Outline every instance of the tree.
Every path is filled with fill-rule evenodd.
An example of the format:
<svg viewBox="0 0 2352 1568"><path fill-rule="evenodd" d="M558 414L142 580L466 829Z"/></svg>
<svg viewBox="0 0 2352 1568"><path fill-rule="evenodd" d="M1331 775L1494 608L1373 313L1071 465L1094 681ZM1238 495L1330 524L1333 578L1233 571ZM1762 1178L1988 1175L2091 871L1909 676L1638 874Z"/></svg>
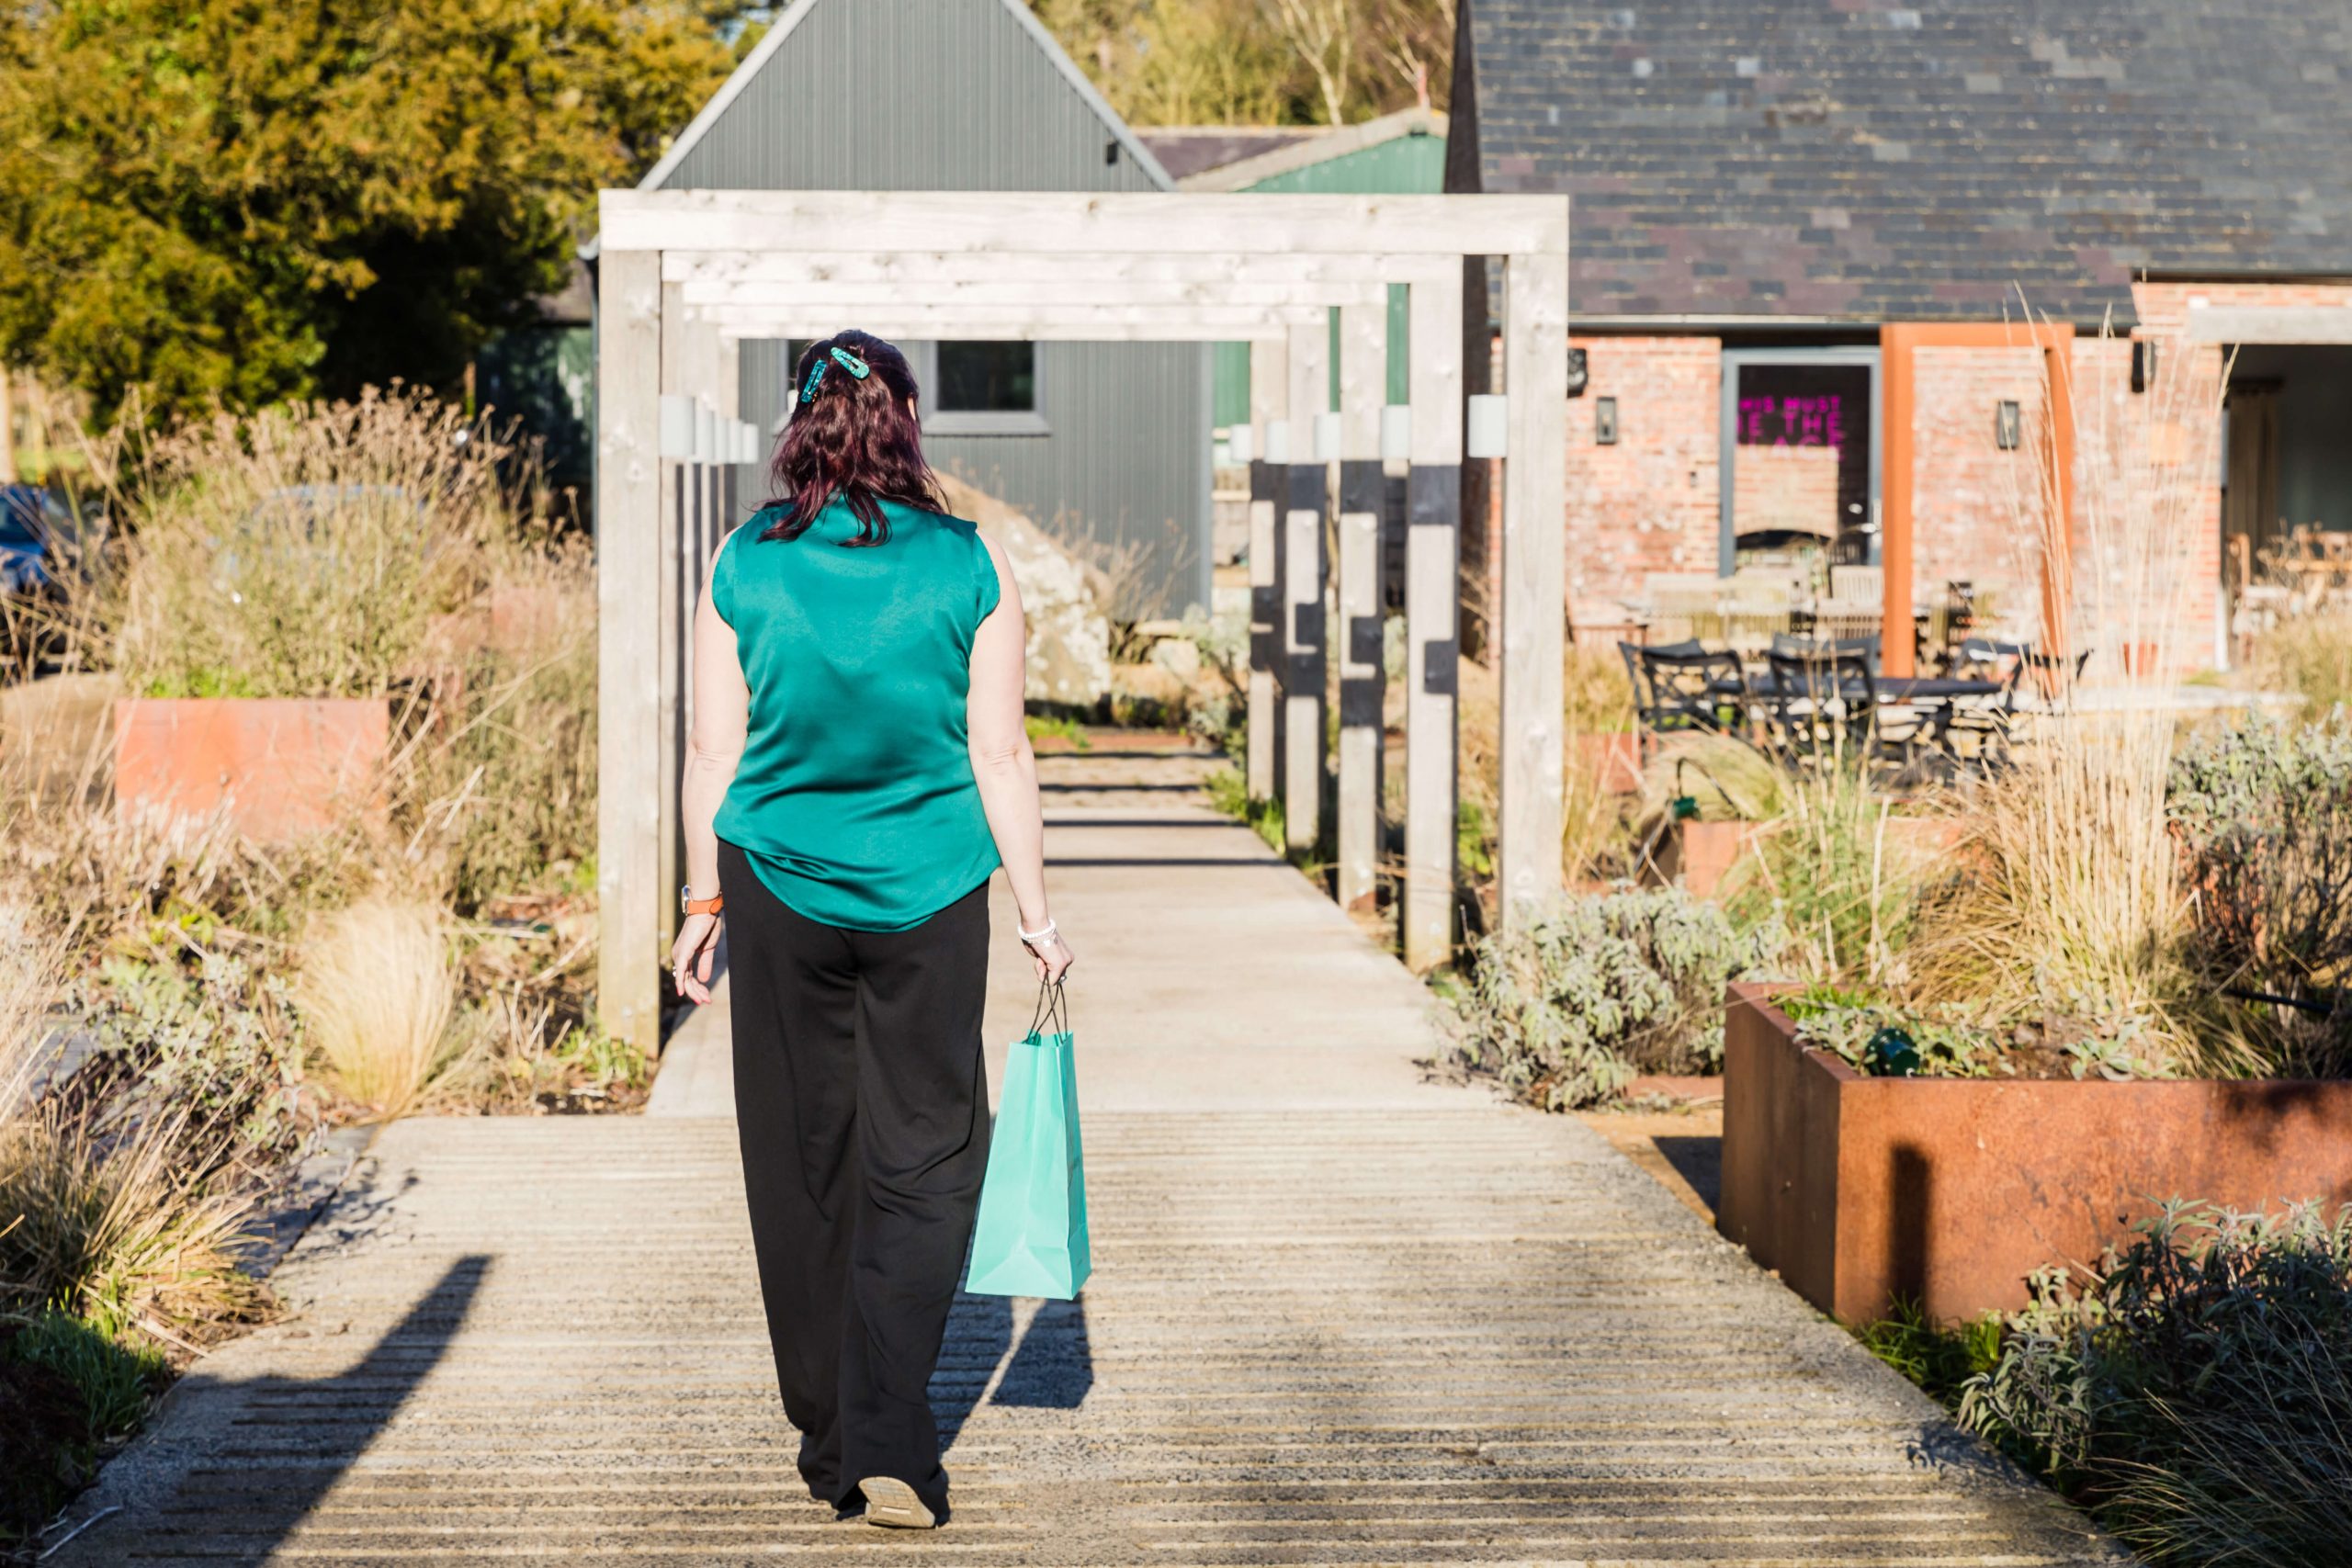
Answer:
<svg viewBox="0 0 2352 1568"><path fill-rule="evenodd" d="M625 181L648 164L729 68L708 0L114 0L0 6L0 356L89 393L102 418L135 388L165 414L222 401L238 407L401 378L446 386L487 336L527 318L531 299L561 285L579 223L598 187Z"/></svg>
<svg viewBox="0 0 2352 1568"><path fill-rule="evenodd" d="M1442 105L1450 64L1456 0L1030 0L1034 10L1123 117L1144 125L1353 122L1418 103Z"/></svg>

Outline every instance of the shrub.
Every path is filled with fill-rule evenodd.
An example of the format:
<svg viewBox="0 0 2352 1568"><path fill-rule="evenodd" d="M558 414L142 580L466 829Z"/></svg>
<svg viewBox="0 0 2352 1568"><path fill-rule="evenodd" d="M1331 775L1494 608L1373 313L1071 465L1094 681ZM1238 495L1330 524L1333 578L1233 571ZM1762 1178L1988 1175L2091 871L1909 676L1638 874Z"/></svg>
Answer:
<svg viewBox="0 0 2352 1568"><path fill-rule="evenodd" d="M2199 966L2220 985L2282 996L2303 1006L2278 1008L2265 1028L2276 1059L2269 1069L2283 1076L2342 1077L2352 1064L2352 725L2338 716L2323 725L2292 728L2259 721L2205 739L2185 750L2173 766L2169 803L2196 897L2192 942Z"/></svg>
<svg viewBox="0 0 2352 1568"><path fill-rule="evenodd" d="M1855 1328L1856 1338L1873 1355L1949 1408L1955 1406L1973 1380L1988 1372L1997 1364L2002 1322L1993 1314L1950 1328L1929 1321L1917 1302L1896 1299L1887 1318Z"/></svg>
<svg viewBox="0 0 2352 1568"><path fill-rule="evenodd" d="M300 994L309 1024L311 1047L324 1077L340 1091L388 1121L413 1107L451 1054L450 1024L455 1000L444 913L429 904L369 899L317 919L305 945Z"/></svg>
<svg viewBox="0 0 2352 1568"><path fill-rule="evenodd" d="M2092 1508L2101 1522L2154 1564L2247 1564L2295 1568L2340 1561L2352 1536L2352 1208L2329 1220L2309 1206L2270 1219L2175 1202L2144 1226L2123 1254L2077 1284L2060 1270L2036 1276L2032 1304L2010 1318L1997 1364L1969 1385L1961 1405L1964 1424L2008 1447Z"/></svg>
<svg viewBox="0 0 2352 1568"><path fill-rule="evenodd" d="M1781 962L1795 974L1816 979L1883 983L1894 978L1895 956L1907 942L1925 859L1913 840L1889 832L1894 803L1872 788L1867 771L1855 760L1826 757L1815 770L1785 775L1778 791L1781 813L1730 871L1726 891L1735 917L1752 927L1774 919L1789 939Z"/></svg>
<svg viewBox="0 0 2352 1568"><path fill-rule="evenodd" d="M2256 679L2265 689L2290 691L2304 698L2306 716L2320 720L2352 700L2352 614L2327 612L2290 617L2265 635L2256 648L2252 663Z"/></svg>
<svg viewBox="0 0 2352 1568"><path fill-rule="evenodd" d="M133 542L113 609L115 662L132 692L161 696L371 696L388 692L425 657L439 616L459 610L483 585L482 543L507 508L498 447L479 424L422 393L401 392L345 404L282 406L243 418L223 413L153 443L134 479Z"/></svg>
<svg viewBox="0 0 2352 1568"><path fill-rule="evenodd" d="M1493 1076L1521 1099L1546 1110L1567 1110L1610 1099L1642 1073L1688 1073L1711 1069L1721 1061L1724 986L1759 960L1758 943L1736 933L1724 912L1677 889L1624 892L1560 903L1510 937L1483 937L1470 949L1467 985L1453 1000L1458 1015L1453 1060L1464 1069Z"/></svg>

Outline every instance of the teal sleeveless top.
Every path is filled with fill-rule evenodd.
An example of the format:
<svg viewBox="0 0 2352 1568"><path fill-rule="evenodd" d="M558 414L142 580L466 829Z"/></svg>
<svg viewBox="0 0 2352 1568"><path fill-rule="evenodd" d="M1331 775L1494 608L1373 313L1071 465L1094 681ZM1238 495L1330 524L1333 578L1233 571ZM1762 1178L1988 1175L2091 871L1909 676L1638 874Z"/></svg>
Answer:
<svg viewBox="0 0 2352 1568"><path fill-rule="evenodd" d="M734 633L750 697L745 751L716 820L718 835L742 849L767 888L792 910L824 924L875 932L912 928L982 885L1000 863L978 795L967 749L968 664L976 631L1001 597L995 569L973 523L885 502L890 535L880 546L845 547L860 531L855 515L837 501L795 540L763 539L781 507L763 508L725 540L712 573L711 603Z"/></svg>

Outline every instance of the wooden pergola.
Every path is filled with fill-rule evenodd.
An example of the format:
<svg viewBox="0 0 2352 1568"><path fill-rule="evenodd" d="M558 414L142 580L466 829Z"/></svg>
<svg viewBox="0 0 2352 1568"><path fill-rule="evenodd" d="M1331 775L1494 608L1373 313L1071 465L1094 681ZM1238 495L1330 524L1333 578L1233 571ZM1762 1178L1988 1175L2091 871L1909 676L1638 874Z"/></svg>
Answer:
<svg viewBox="0 0 2352 1568"><path fill-rule="evenodd" d="M1281 798L1292 843L1313 845L1325 811L1327 660L1340 659L1340 718L1335 824L1342 901L1370 893L1375 876L1383 674L1378 517L1385 462L1408 462L1406 609L1408 656L1403 937L1408 963L1427 969L1450 955L1454 864L1458 525L1464 445L1464 258L1501 260L1505 391L1476 409L1474 458L1503 458L1499 873L1507 923L1559 889L1568 209L1565 197L609 190L602 193L597 323L600 1015L613 1033L650 1046L656 1038L660 956L673 924L680 861L677 785L689 706L685 649L694 593L732 517L721 474L745 458L734 418L740 340L821 337L847 326L907 339L1252 342L1251 530L1252 628L1247 775L1253 796ZM1389 286L1408 289L1410 400L1385 405ZM1330 407L1329 323L1340 313L1340 406ZM689 438L696 404L718 434Z"/></svg>

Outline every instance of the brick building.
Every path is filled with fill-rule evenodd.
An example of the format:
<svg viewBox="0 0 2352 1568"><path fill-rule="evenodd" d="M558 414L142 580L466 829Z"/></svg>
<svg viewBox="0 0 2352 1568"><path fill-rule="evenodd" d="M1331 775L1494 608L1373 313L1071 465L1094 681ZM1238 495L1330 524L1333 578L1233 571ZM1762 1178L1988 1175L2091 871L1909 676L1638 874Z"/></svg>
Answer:
<svg viewBox="0 0 2352 1568"><path fill-rule="evenodd" d="M1583 378L1568 407L1571 618L1603 626L1681 579L1804 561L1875 588L1888 629L1965 582L2010 634L2041 640L2055 606L2077 626L2099 587L2085 515L2168 464L2197 508L2196 539L2168 563L2186 612L2167 631L2178 664L2212 663L2240 574L2285 524L2352 530L2352 13L2337 0L1682 0L1637 6L1556 0L1462 0L1446 181L1453 191L1566 191L1572 198L1571 309ZM2036 524L2064 512L2064 534Z"/></svg>

